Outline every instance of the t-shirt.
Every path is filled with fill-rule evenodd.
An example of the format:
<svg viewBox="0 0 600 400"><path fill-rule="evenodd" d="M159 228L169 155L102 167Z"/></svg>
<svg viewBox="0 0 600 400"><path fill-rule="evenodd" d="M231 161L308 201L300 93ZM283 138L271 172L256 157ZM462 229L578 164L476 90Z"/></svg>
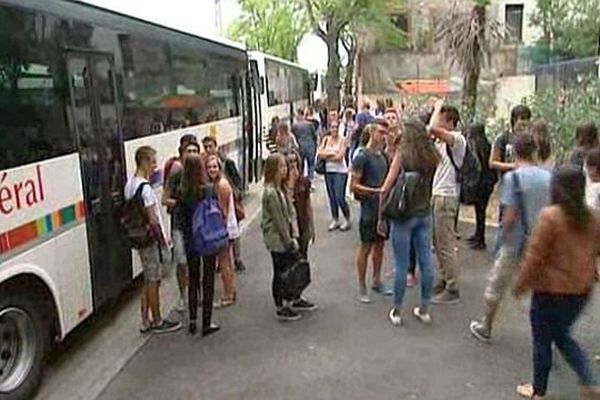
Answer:
<svg viewBox="0 0 600 400"><path fill-rule="evenodd" d="M522 206L524 206L528 233L531 234L541 209L549 204L550 196L550 189L551 173L545 169L535 166L526 166L510 172L506 173L503 179L501 194L501 202L504 207L518 208L518 216L516 225L512 234L512 242L511 246L515 256L519 256L523 250L525 235L525 228L522 217L523 213ZM522 193L521 202L514 183L513 174L518 174L520 189Z"/></svg>
<svg viewBox="0 0 600 400"><path fill-rule="evenodd" d="M167 181L167 187L169 192L170 198L177 200L176 206L171 209L172 223L172 228L179 230L183 229L184 210L183 212L180 202L181 198L180 190L183 174L183 170L179 170L174 172L172 172Z"/></svg>
<svg viewBox="0 0 600 400"><path fill-rule="evenodd" d="M356 124L359 126L363 127L369 124L369 123L373 122L374 118L372 114L369 112L363 112L365 111L358 113L356 117Z"/></svg>
<svg viewBox="0 0 600 400"><path fill-rule="evenodd" d="M587 206L596 211L600 211L600 182L591 182L586 188L586 202Z"/></svg>
<svg viewBox="0 0 600 400"><path fill-rule="evenodd" d="M167 237L164 224L162 219L160 207L160 203L156 194L149 184L142 189L142 199L146 208L153 206L156 215L157 215L162 234L165 242ZM134 197L137 190L142 183L149 183L147 179L133 175L127 182L124 189L124 195L126 200L129 200Z"/></svg>
<svg viewBox="0 0 600 400"><path fill-rule="evenodd" d="M506 163L511 163L515 162L515 156L513 144L514 139L514 135L507 132L503 132L495 138L493 146L493 150L500 150L500 161ZM506 173L504 172L500 172L500 178Z"/></svg>
<svg viewBox="0 0 600 400"><path fill-rule="evenodd" d="M301 120L293 124L291 130L297 141L300 148L305 149L314 149L316 145L316 131L313 123L305 120Z"/></svg>
<svg viewBox="0 0 600 400"><path fill-rule="evenodd" d="M383 184L388 171L389 165L387 160L381 151L367 148L358 149L353 159L352 164L352 171L362 176L360 183L365 186L375 188L380 188ZM379 195L372 195L361 201L361 219L370 220L376 220L379 215Z"/></svg>
<svg viewBox="0 0 600 400"><path fill-rule="evenodd" d="M454 162L459 169L462 165L466 151L466 140L460 132L450 132L454 138L454 142L452 146L438 139L435 144L436 148L441 155L441 159L438 165L433 178L432 195L436 196L454 197L458 197L460 193L459 186L457 179L457 172L448 154L447 148L450 148Z"/></svg>

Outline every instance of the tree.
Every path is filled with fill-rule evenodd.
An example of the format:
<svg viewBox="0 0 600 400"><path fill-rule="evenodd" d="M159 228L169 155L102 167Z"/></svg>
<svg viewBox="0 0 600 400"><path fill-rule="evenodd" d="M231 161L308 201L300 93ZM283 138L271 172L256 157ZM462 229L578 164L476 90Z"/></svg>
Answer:
<svg viewBox="0 0 600 400"><path fill-rule="evenodd" d="M239 3L242 9L242 15L229 28L228 35L231 39L244 42L249 47L289 60L297 61L297 48L303 36L308 30L306 15L301 7L291 7L288 2L277 0L240 0Z"/></svg>
<svg viewBox="0 0 600 400"><path fill-rule="evenodd" d="M462 102L467 114L465 120L470 123L475 115L477 102L479 79L483 65L490 62L492 45L500 40L503 35L500 25L496 20L487 18L486 7L490 4L490 0L474 0L471 9L462 9L455 4L441 23L435 39L442 45L443 52L451 57L451 64L458 64L461 69L463 79Z"/></svg>
<svg viewBox="0 0 600 400"><path fill-rule="evenodd" d="M569 59L595 56L598 52L600 28L600 0L537 0L537 8L530 21L531 25L540 28L542 32L542 36L531 51L531 58L534 63L546 63L554 59Z"/></svg>
<svg viewBox="0 0 600 400"><path fill-rule="evenodd" d="M333 110L339 109L340 103L341 73L342 64L340 54L340 43L348 55L348 61L346 65L345 88L346 94L351 94L353 90L354 61L358 50L359 30L377 27L376 32L396 33L399 37L403 34L393 25L389 14L390 4L402 2L399 0L297 0L303 5L308 15L310 25L314 33L326 43L328 51L328 70L326 78L326 88L329 106Z"/></svg>

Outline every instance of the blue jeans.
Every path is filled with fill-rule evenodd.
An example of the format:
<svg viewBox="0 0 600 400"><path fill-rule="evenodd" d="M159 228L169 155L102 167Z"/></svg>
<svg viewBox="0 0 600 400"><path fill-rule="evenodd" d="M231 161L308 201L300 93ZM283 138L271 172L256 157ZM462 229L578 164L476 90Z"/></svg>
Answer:
<svg viewBox="0 0 600 400"><path fill-rule="evenodd" d="M432 224L432 219L429 215L425 217L412 217L406 220L397 221L395 220L390 221L391 225L391 241L393 249L395 268L394 293L394 305L397 309L402 307L406 286L406 277L410 262L410 257L411 241L416 252L418 263L421 273L421 306L426 307L429 305L432 295L435 273L432 262L431 246L432 238L431 226Z"/></svg>
<svg viewBox="0 0 600 400"><path fill-rule="evenodd" d="M316 161L316 147L312 146L301 146L299 150L302 166L304 167L306 161L306 169L304 169L307 173L308 178L312 182L314 178Z"/></svg>
<svg viewBox="0 0 600 400"><path fill-rule="evenodd" d="M339 220L339 209L341 209L343 214L346 219L350 219L350 210L345 196L348 174L344 173L332 173L326 172L325 177L326 185L332 218L335 220Z"/></svg>
<svg viewBox="0 0 600 400"><path fill-rule="evenodd" d="M548 382L548 378L552 364L552 343L554 343L570 366L578 376L581 384L585 386L597 384L590 362L585 352L571 336L571 328L583 310L588 300L588 295L549 295L534 293L531 302L530 317L533 339L534 393L541 396L545 395Z"/></svg>

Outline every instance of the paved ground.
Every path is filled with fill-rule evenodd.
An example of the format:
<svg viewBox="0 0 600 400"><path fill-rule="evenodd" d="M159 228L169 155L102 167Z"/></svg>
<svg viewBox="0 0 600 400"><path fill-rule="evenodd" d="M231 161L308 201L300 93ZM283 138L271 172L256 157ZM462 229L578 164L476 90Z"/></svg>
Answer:
<svg viewBox="0 0 600 400"><path fill-rule="evenodd" d="M459 253L463 269L462 304L455 306L438 306L431 311L435 322L430 326L423 326L410 316L403 327L393 328L385 318L391 299L379 297L370 306L356 302L354 252L358 239L356 229L346 233L327 233L328 216L322 187L318 189L316 200L318 242L311 250L314 282L306 295L320 304L320 310L295 323L282 324L276 321L270 293L271 261L261 241L258 219L251 225L243 239L244 255L249 271L238 279L239 304L230 309L216 311L214 320L222 326L221 332L207 338L191 337L184 331L171 335L154 337L145 344L101 394L98 399L163 399L167 400L192 399L222 400L229 399L345 399L425 399L429 400L470 399L515 399L514 388L517 383L530 377L530 340L525 306L511 300L500 316L495 343L491 345L480 344L471 338L467 328L469 319L481 312L481 295L490 260L486 253L469 251L461 246ZM576 381L562 360L558 360L551 379L552 399L577 399ZM598 342L598 305L592 304L578 329L586 347ZM417 301L418 289L408 291L407 309ZM471 228L463 227L465 234Z"/></svg>

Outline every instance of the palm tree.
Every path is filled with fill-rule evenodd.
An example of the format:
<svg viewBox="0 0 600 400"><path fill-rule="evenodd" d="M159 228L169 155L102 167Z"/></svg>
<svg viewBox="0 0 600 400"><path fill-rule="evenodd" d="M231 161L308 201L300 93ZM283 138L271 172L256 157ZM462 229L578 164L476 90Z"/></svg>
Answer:
<svg viewBox="0 0 600 400"><path fill-rule="evenodd" d="M493 19L488 19L486 11L491 0L473 0L473 6L469 9L462 8L455 2L442 21L436 34L436 41L441 44L445 55L450 57L452 65L457 64L461 69L463 80L462 102L467 114L465 120L469 122L474 118L476 109L479 79L483 65L490 63L492 46L500 41L503 36L503 30L499 22Z"/></svg>

